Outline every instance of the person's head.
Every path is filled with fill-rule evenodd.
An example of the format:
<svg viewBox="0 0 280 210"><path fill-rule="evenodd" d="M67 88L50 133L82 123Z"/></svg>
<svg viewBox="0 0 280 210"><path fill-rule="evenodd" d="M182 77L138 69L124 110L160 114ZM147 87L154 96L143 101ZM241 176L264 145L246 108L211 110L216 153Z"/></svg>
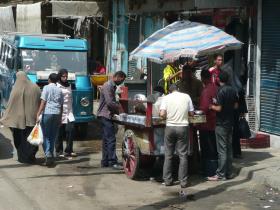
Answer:
<svg viewBox="0 0 280 210"><path fill-rule="evenodd" d="M197 66L197 61L193 59L187 59L187 62L186 63L189 67L194 68L195 68L196 64Z"/></svg>
<svg viewBox="0 0 280 210"><path fill-rule="evenodd" d="M219 81L221 86L222 86L228 83L229 79L229 74L225 71L221 71L219 75Z"/></svg>
<svg viewBox="0 0 280 210"><path fill-rule="evenodd" d="M178 86L175 84L171 84L169 87L169 93L174 93L172 92L178 91Z"/></svg>
<svg viewBox="0 0 280 210"><path fill-rule="evenodd" d="M48 82L51 83L56 83L57 81L57 77L58 77L56 73L52 73L49 75Z"/></svg>
<svg viewBox="0 0 280 210"><path fill-rule="evenodd" d="M59 70L57 76L58 74L58 81L61 83L66 83L68 78L68 71L65 69L61 69Z"/></svg>
<svg viewBox="0 0 280 210"><path fill-rule="evenodd" d="M184 65L182 71L183 69L182 74L182 78L183 80L187 79L191 79L192 78L193 68L187 64Z"/></svg>
<svg viewBox="0 0 280 210"><path fill-rule="evenodd" d="M161 95L165 93L163 92L165 92L163 87L161 86L155 86L153 89L154 92L157 92L161 94Z"/></svg>
<svg viewBox="0 0 280 210"><path fill-rule="evenodd" d="M16 74L16 80L18 81L23 80L27 80L27 74L23 71L18 71Z"/></svg>
<svg viewBox="0 0 280 210"><path fill-rule="evenodd" d="M204 84L206 84L211 81L211 75L209 71L207 70L209 69L203 69L201 72L201 79Z"/></svg>
<svg viewBox="0 0 280 210"><path fill-rule="evenodd" d="M113 77L113 81L114 81L116 85L119 85L123 83L123 82L126 78L126 74L122 71L118 71L114 73Z"/></svg>
<svg viewBox="0 0 280 210"><path fill-rule="evenodd" d="M223 56L220 54L216 54L214 57L214 62L216 66L216 67L220 68L223 64Z"/></svg>

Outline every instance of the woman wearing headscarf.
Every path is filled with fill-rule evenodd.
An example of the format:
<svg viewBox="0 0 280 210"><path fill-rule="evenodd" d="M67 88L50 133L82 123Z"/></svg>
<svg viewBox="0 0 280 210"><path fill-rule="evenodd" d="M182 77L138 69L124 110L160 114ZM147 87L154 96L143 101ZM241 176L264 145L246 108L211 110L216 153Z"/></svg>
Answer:
<svg viewBox="0 0 280 210"><path fill-rule="evenodd" d="M37 151L38 151L38 147L30 144L27 140L28 136L31 132L36 123L36 115L40 102L40 96L41 92L39 87L31 82L27 77L26 73L22 71L18 71L16 75L16 81L13 87L8 103L7 108L0 122L5 126L10 128L12 132L14 141L15 148L17 149L18 161L22 163L32 163L36 160L35 156Z"/></svg>
<svg viewBox="0 0 280 210"><path fill-rule="evenodd" d="M56 150L57 156L63 157L64 156L63 151L63 139L65 133L66 141L66 146L65 151L64 151L66 156L76 156L76 153L73 152L73 137L74 123L75 119L73 114L72 101L72 93L71 86L68 81L68 71L65 69L61 69L58 73L58 79L57 86L62 89L63 99L63 106L62 119L62 123L59 130L59 134L57 139L56 142Z"/></svg>

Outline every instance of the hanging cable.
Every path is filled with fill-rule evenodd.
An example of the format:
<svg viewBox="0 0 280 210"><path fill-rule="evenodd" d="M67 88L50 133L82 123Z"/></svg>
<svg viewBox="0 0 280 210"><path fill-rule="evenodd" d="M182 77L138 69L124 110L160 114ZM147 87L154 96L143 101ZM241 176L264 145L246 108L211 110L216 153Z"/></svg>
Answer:
<svg viewBox="0 0 280 210"><path fill-rule="evenodd" d="M110 27L106 27L100 23L93 17L93 21L94 23L92 24L95 24L102 28L111 32L112 32L114 31L108 28Z"/></svg>
<svg viewBox="0 0 280 210"><path fill-rule="evenodd" d="M72 27L64 23L63 22L61 19L58 19L59 22L66 27L72 30L75 30L74 27Z"/></svg>

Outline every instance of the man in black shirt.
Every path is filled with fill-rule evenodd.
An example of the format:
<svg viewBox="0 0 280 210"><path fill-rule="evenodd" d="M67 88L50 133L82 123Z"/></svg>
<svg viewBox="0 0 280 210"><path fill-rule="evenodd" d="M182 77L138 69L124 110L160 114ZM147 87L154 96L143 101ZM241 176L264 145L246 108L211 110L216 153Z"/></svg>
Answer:
<svg viewBox="0 0 280 210"><path fill-rule="evenodd" d="M213 181L224 180L232 177L232 136L234 120L234 110L238 108L238 97L236 91L228 84L229 76L227 72L224 71L219 74L220 83L220 87L217 94L217 99L216 104L210 105L209 109L216 111L216 128L215 130L217 146L218 156L218 168L216 172L216 175L212 177L208 177L208 181Z"/></svg>

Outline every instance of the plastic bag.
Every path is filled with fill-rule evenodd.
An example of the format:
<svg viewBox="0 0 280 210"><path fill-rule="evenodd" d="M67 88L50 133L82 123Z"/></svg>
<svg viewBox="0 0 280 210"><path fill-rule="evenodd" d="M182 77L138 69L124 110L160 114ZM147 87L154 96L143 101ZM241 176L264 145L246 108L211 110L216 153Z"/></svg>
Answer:
<svg viewBox="0 0 280 210"><path fill-rule="evenodd" d="M251 133L250 128L246 119L245 118L241 118L239 122L239 134L240 138L245 139L247 139L251 137Z"/></svg>
<svg viewBox="0 0 280 210"><path fill-rule="evenodd" d="M32 130L30 134L27 139L28 142L33 145L38 146L42 144L43 144L43 135L42 130L40 124L36 124L34 128Z"/></svg>

